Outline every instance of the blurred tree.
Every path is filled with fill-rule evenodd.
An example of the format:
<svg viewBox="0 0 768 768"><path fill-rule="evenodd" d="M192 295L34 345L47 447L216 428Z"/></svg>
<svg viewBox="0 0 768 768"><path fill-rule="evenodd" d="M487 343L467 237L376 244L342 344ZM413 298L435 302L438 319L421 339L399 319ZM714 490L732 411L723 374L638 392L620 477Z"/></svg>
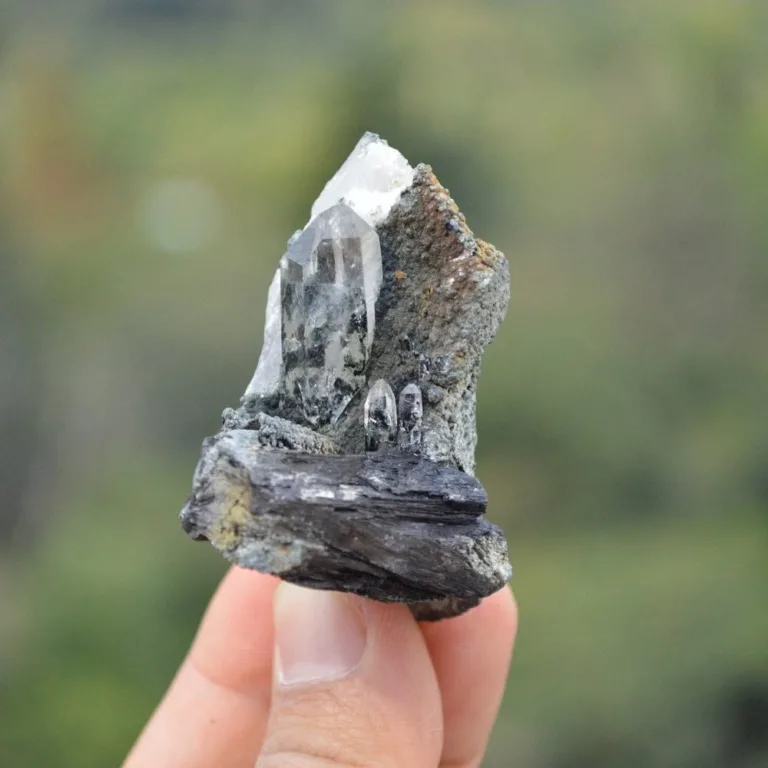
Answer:
<svg viewBox="0 0 768 768"><path fill-rule="evenodd" d="M43 331L39 310L27 295L17 270L18 255L6 239L9 230L0 224L0 433L4 438L0 446L0 487L3 501L0 507L0 546L7 545L12 540L18 541L16 534L27 501L26 497L34 480L32 469L41 440L37 418L37 396L41 390L40 351Z"/></svg>
<svg viewBox="0 0 768 768"><path fill-rule="evenodd" d="M102 4L103 8L104 18L117 23L168 24L182 25L191 23L200 24L222 23L231 18L235 8L234 0L103 0Z"/></svg>

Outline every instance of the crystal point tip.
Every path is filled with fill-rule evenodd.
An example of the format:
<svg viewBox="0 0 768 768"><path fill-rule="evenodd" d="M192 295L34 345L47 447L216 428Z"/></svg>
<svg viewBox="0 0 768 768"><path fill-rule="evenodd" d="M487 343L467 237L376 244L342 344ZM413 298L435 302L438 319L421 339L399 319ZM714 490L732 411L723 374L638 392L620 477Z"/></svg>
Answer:
<svg viewBox="0 0 768 768"><path fill-rule="evenodd" d="M327 184L313 206L312 219L326 209L340 202L346 203L373 227L384 221L404 190L413 182L414 170L403 155L375 133L368 131L361 138L347 159Z"/></svg>

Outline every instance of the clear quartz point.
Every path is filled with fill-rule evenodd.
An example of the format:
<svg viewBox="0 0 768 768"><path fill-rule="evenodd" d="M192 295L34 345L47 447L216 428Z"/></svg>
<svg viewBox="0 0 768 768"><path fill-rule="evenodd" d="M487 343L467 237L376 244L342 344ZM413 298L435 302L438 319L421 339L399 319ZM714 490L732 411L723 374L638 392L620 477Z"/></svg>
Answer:
<svg viewBox="0 0 768 768"><path fill-rule="evenodd" d="M365 221L374 226L384 220L404 190L412 184L414 171L404 156L375 133L366 132L343 164L327 184L313 206L312 211L313 218L337 203L343 202L353 208Z"/></svg>
<svg viewBox="0 0 768 768"><path fill-rule="evenodd" d="M390 385L383 379L379 379L371 387L366 398L364 406L364 424L366 440L366 451L376 451L394 443L397 435L397 407L394 393Z"/></svg>
<svg viewBox="0 0 768 768"><path fill-rule="evenodd" d="M375 331L375 306L382 280L381 251L377 232L347 205L337 204L319 214L299 236L292 240L280 264L281 291L282 375L285 395L300 405L307 421L314 426L335 423L354 395L365 384L365 370Z"/></svg>
<svg viewBox="0 0 768 768"><path fill-rule="evenodd" d="M313 204L311 222L292 236L269 290L263 348L256 371L244 397L264 396L279 393L282 398L299 405L307 421L315 427L335 423L356 392L365 384L364 374L375 330L375 306L382 279L381 251L375 227L385 220L401 195L413 183L414 171L404 156L377 135L367 131Z"/></svg>
<svg viewBox="0 0 768 768"><path fill-rule="evenodd" d="M415 383L409 383L401 392L399 399L399 420L398 447L403 450L420 451L422 440L422 426L423 406L421 388Z"/></svg>
<svg viewBox="0 0 768 768"><path fill-rule="evenodd" d="M246 397L271 395L278 390L282 373L281 322L281 271L278 267L269 288L268 293L263 345L255 373L245 392Z"/></svg>

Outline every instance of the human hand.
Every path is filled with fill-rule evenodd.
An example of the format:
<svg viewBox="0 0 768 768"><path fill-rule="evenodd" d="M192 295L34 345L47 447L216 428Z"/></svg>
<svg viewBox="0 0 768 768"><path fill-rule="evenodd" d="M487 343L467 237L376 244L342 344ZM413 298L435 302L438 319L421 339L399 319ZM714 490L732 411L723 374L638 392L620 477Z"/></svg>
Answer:
<svg viewBox="0 0 768 768"><path fill-rule="evenodd" d="M454 619L419 626L405 606L383 604L348 595L303 589L254 572L233 568L226 576L210 604L191 649L169 689L122 768L324 768L351 766L411 768L474 768L480 764L503 692L517 624L517 610L507 588L485 599L480 606Z"/></svg>

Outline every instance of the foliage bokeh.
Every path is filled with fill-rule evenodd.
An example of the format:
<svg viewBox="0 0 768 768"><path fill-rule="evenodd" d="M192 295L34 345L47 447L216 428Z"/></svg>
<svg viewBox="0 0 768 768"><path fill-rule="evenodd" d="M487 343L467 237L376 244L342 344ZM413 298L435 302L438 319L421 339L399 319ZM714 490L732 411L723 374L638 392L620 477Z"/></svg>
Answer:
<svg viewBox="0 0 768 768"><path fill-rule="evenodd" d="M312 200L363 130L378 131L413 161L431 162L479 234L509 255L514 303L488 356L480 386L478 474L490 491L493 518L508 531L523 625L506 698L487 766L754 768L768 764L768 409L768 46L768 9L758 4L709 1L679 4L465 2L422 0L407 3L72 0L35 4L16 1L0 6L0 598L0 765L87 768L117 765L167 684L225 565L214 553L185 539L176 520L203 437L217 429L217 411L238 400L257 358L267 284L288 235L303 223Z"/></svg>

